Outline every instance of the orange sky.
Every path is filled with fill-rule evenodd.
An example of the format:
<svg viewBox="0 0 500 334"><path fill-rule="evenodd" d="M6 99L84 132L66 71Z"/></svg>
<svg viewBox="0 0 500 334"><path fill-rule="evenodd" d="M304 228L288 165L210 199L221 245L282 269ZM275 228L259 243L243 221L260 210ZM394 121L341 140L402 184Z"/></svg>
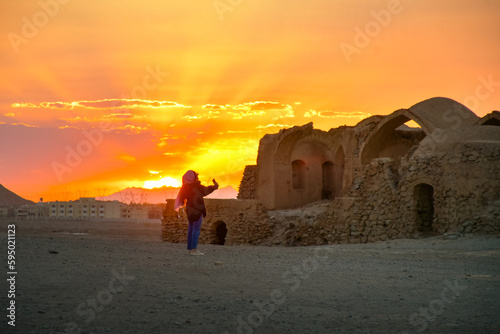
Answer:
<svg viewBox="0 0 500 334"><path fill-rule="evenodd" d="M500 107L500 45L498 41L500 0L371 0L185 1L78 0L2 1L0 5L0 136L0 183L23 197L33 200L73 199L80 195L95 196L103 189L109 194L129 186L143 186L145 181L169 177L180 178L186 169L196 169L204 182L215 176L222 185L238 186L244 165L255 163L259 139L265 134L277 132L281 128L313 122L315 127L326 130L343 124L352 125L371 115L387 114L431 97L444 96L461 102L476 101L471 107L480 117ZM477 87L486 80L493 83L477 97Z"/></svg>

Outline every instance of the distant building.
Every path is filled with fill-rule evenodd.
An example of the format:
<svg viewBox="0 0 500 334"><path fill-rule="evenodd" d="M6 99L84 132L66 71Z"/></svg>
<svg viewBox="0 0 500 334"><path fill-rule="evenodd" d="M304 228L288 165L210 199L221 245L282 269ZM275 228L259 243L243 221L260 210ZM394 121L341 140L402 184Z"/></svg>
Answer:
<svg viewBox="0 0 500 334"><path fill-rule="evenodd" d="M123 205L121 209L121 219L142 220L147 220L156 219L160 220L162 217L162 212L164 208L164 204L140 204L132 203L128 205Z"/></svg>
<svg viewBox="0 0 500 334"><path fill-rule="evenodd" d="M41 203L39 203L35 205L29 205L24 207L27 213L26 219L35 220L44 219L48 219L49 215L49 208ZM22 217L17 217L20 218Z"/></svg>
<svg viewBox="0 0 500 334"><path fill-rule="evenodd" d="M92 197L83 197L77 200L69 201L41 202L31 205L24 205L16 209L15 214L16 219L21 220L48 220L112 220L135 221L141 221L155 219L160 220L162 217L163 204L128 204L122 203L116 200L112 201L105 201L97 200ZM0 216L9 214L8 209L0 211Z"/></svg>
<svg viewBox="0 0 500 334"><path fill-rule="evenodd" d="M89 220L108 219L115 219L120 218L120 209L123 204L117 201L99 201L94 198L84 197L74 201L62 202L58 201L44 203L48 208L48 216L52 219L80 219Z"/></svg>

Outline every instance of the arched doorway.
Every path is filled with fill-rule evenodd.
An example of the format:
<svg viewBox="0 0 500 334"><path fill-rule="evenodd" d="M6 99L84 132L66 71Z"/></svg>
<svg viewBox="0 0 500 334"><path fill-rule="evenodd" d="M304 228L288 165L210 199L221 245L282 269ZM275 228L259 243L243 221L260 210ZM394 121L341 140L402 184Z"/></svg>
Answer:
<svg viewBox="0 0 500 334"><path fill-rule="evenodd" d="M222 221L218 221L213 224L213 237L212 244L223 245L225 244L227 233L227 228L226 224Z"/></svg>
<svg viewBox="0 0 500 334"><path fill-rule="evenodd" d="M426 183L417 184L414 188L414 199L416 215L416 219L415 226L416 230L425 234L429 234L433 232L434 206L434 190L432 186Z"/></svg>
<svg viewBox="0 0 500 334"><path fill-rule="evenodd" d="M327 161L322 164L322 199L329 199L333 198L333 189L334 181L333 183L334 171L334 165L331 161Z"/></svg>

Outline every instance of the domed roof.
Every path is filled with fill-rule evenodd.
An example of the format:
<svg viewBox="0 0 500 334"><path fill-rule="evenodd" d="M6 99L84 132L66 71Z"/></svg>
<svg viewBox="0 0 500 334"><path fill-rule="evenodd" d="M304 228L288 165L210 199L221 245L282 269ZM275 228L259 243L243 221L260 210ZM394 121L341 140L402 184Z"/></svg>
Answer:
<svg viewBox="0 0 500 334"><path fill-rule="evenodd" d="M409 108L409 112L416 118L424 122L430 128L431 132L436 128L444 129L451 128L455 128L453 129L468 127L476 123L479 118L469 109L467 107L456 101L448 98L440 97L434 97L418 103Z"/></svg>

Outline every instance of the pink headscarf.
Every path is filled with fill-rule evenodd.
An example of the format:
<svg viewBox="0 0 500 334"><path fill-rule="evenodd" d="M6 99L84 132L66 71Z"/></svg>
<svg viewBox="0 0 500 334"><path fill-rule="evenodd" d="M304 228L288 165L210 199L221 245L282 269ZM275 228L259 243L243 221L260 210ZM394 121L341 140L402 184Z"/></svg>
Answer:
<svg viewBox="0 0 500 334"><path fill-rule="evenodd" d="M182 180L183 185L188 184L194 183L197 179L197 173L192 170L189 170L183 175ZM175 201L174 206L174 210L178 212L180 208L185 204L181 203L180 196L180 190Z"/></svg>
<svg viewBox="0 0 500 334"><path fill-rule="evenodd" d="M188 170L183 176L182 178L182 182L183 184L187 184L194 183L196 180L197 173L192 170Z"/></svg>

